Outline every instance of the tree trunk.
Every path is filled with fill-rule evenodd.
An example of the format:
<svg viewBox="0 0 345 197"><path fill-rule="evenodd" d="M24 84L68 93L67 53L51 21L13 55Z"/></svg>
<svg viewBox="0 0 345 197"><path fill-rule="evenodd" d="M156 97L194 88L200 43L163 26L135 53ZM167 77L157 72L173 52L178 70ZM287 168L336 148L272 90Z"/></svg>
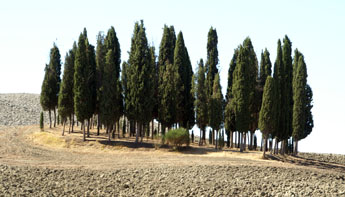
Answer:
<svg viewBox="0 0 345 197"><path fill-rule="evenodd" d="M235 130L234 134L235 134L234 146L236 149L237 145L236 147L237 141L237 132Z"/></svg>
<svg viewBox="0 0 345 197"><path fill-rule="evenodd" d="M250 150L253 150L254 134L256 132L250 132Z"/></svg>
<svg viewBox="0 0 345 197"><path fill-rule="evenodd" d="M136 124L136 129L135 127L136 133L136 138L135 143L138 143L139 135L139 131L138 126L139 128L138 123L137 121Z"/></svg>
<svg viewBox="0 0 345 197"><path fill-rule="evenodd" d="M265 152L266 154L266 148L263 148L263 158L266 158ZM266 147L266 143L267 141L266 136L263 141L264 141L264 147Z"/></svg>
<svg viewBox="0 0 345 197"><path fill-rule="evenodd" d="M52 124L51 115L51 110L49 108L49 116L50 128L52 128Z"/></svg>
<svg viewBox="0 0 345 197"><path fill-rule="evenodd" d="M72 129L71 131L73 134L74 130L74 122L75 124L74 118L74 114L72 114Z"/></svg>
<svg viewBox="0 0 345 197"><path fill-rule="evenodd" d="M123 138L125 138L125 134L127 130L127 125L126 121L125 116L123 116L123 120L122 131Z"/></svg>
<svg viewBox="0 0 345 197"><path fill-rule="evenodd" d="M111 140L111 133L110 128L111 130L111 125L108 124L106 129L108 134L108 139L109 143Z"/></svg>
<svg viewBox="0 0 345 197"><path fill-rule="evenodd" d="M294 148L293 155L296 156L297 156L298 152L298 140L294 140Z"/></svg>
<svg viewBox="0 0 345 197"><path fill-rule="evenodd" d="M112 138L115 139L115 134L116 126L116 122L112 125L113 129L112 127L112 133L111 131L112 135Z"/></svg>
<svg viewBox="0 0 345 197"><path fill-rule="evenodd" d="M233 148L233 136L234 132L232 131L230 131L230 148Z"/></svg>
<svg viewBox="0 0 345 197"><path fill-rule="evenodd" d="M227 134L227 147L230 148L230 135L231 131L227 132L228 136Z"/></svg>
<svg viewBox="0 0 345 197"><path fill-rule="evenodd" d="M241 132L238 131L238 139L237 148L240 148L241 142L241 136L242 138Z"/></svg>
<svg viewBox="0 0 345 197"><path fill-rule="evenodd" d="M66 121L65 119L63 122L63 129L62 136L64 136L65 129Z"/></svg>
<svg viewBox="0 0 345 197"><path fill-rule="evenodd" d="M239 132L239 140L240 138L239 144L240 152L243 152L243 145L242 147L243 141L243 133L241 132Z"/></svg>
<svg viewBox="0 0 345 197"><path fill-rule="evenodd" d="M199 142L199 146L203 145L202 144L202 132L203 132L201 128L200 130Z"/></svg>
<svg viewBox="0 0 345 197"><path fill-rule="evenodd" d="M118 134L118 138L120 138L120 118L117 122L117 128Z"/></svg>
<svg viewBox="0 0 345 197"><path fill-rule="evenodd" d="M275 141L273 154L277 154L278 150L277 151L278 147L278 141L276 137Z"/></svg>
<svg viewBox="0 0 345 197"><path fill-rule="evenodd" d="M215 136L215 132L212 128L212 140L211 141L214 146L215 144L215 138L218 136Z"/></svg>
<svg viewBox="0 0 345 197"><path fill-rule="evenodd" d="M205 144L206 146L206 128L203 128L202 139L202 145L204 145Z"/></svg>
<svg viewBox="0 0 345 197"><path fill-rule="evenodd" d="M100 134L100 124L101 126L100 121L100 116L98 113L97 118L97 136L101 135Z"/></svg>
<svg viewBox="0 0 345 197"><path fill-rule="evenodd" d="M69 120L70 120L69 129L69 135L71 131L72 121L72 115L70 115Z"/></svg>
<svg viewBox="0 0 345 197"><path fill-rule="evenodd" d="M90 119L91 118L87 119L87 136L89 139L90 135Z"/></svg>
<svg viewBox="0 0 345 197"><path fill-rule="evenodd" d="M152 119L152 123L151 128L152 132L152 136L151 137L153 141L154 137L154 119Z"/></svg>
<svg viewBox="0 0 345 197"><path fill-rule="evenodd" d="M244 134L243 139L244 137L243 142L244 140L243 147L244 152L246 149L246 142L247 136L247 132L245 132L244 131L243 136Z"/></svg>
<svg viewBox="0 0 345 197"><path fill-rule="evenodd" d="M218 131L217 130L213 130L212 134L212 138L214 135L214 133L216 133L215 136L216 134L215 139L213 138L213 140L216 140L212 142L216 145L215 146L216 151L218 148L218 140L217 139L218 135Z"/></svg>
<svg viewBox="0 0 345 197"><path fill-rule="evenodd" d="M263 151L263 143L264 139L262 134L261 142L260 151Z"/></svg>
<svg viewBox="0 0 345 197"><path fill-rule="evenodd" d="M83 132L83 141L86 141L85 128L85 120L84 119L82 123L81 124L81 125Z"/></svg>
<svg viewBox="0 0 345 197"><path fill-rule="evenodd" d="M54 127L56 127L56 108L54 106L54 112L53 110L54 114Z"/></svg>

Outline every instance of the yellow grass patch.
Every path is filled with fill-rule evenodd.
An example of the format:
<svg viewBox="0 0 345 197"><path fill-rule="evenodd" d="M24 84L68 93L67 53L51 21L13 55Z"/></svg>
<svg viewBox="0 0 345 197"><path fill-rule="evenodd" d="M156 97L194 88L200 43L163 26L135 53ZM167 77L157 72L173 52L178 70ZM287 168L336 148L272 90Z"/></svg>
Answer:
<svg viewBox="0 0 345 197"><path fill-rule="evenodd" d="M55 148L60 148L69 147L69 144L66 143L65 139L64 139L53 134L48 132L33 132L29 138L36 144L44 145Z"/></svg>

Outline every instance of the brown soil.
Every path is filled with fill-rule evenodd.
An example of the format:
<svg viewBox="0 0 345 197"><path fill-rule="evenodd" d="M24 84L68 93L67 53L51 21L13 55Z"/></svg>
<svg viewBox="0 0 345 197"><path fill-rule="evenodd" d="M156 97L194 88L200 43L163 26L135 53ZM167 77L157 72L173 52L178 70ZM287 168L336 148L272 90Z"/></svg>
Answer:
<svg viewBox="0 0 345 197"><path fill-rule="evenodd" d="M106 195L133 196L167 196L236 195L264 196L305 195L313 196L334 195L345 195L345 161L338 158L334 162L308 157L277 156L269 156L266 160L261 159L262 152L252 151L246 151L242 153L235 149L224 149L218 152L211 146L198 147L195 143L179 152L171 149L167 146L162 146L156 141L144 138L142 143L136 145L133 138L116 138L109 142L103 130L101 136L96 136L95 130L91 130L91 136L86 142L82 142L82 134L79 129L74 133L61 135L61 128L47 129L42 133L36 124L32 126L6 127L0 127L0 172L0 193L7 195L48 195L52 196L71 195L102 196Z"/></svg>

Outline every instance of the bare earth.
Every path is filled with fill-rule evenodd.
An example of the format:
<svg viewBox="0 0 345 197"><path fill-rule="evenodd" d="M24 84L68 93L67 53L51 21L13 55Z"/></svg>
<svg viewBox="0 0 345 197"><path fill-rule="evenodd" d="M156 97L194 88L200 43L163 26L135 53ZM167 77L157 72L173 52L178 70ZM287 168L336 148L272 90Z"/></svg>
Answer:
<svg viewBox="0 0 345 197"><path fill-rule="evenodd" d="M225 149L221 151L216 151L211 147L199 147L195 145L180 152L173 151L167 147L155 148L155 143L144 138L142 145L136 146L132 138L125 138L116 139L109 143L105 135L98 136L92 131L90 140L83 143L80 131L70 134L66 133L64 137L61 136L61 128L49 129L41 133L37 125L27 126L0 127L0 196L15 196L19 195L40 196L189 196L345 196L345 157L340 155L326 156L302 154L298 157L272 157L268 160L260 160L261 152L250 152L240 153L236 150Z"/></svg>

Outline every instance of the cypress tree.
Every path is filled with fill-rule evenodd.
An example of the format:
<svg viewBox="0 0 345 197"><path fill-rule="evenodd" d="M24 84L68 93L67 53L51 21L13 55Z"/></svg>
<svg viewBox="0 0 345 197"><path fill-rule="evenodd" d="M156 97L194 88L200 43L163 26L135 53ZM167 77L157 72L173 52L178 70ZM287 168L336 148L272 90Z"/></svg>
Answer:
<svg viewBox="0 0 345 197"><path fill-rule="evenodd" d="M194 115L193 104L193 99L191 89L192 81L192 77L193 73L187 50L184 41L182 32L179 32L176 44L174 55L174 67L178 70L179 76L176 86L177 92L177 121L179 125L185 128L189 127L188 129L194 124L190 117Z"/></svg>
<svg viewBox="0 0 345 197"><path fill-rule="evenodd" d="M301 55L299 58L298 65L296 73L296 76L294 77L293 86L294 86L293 91L293 123L292 121L293 131L292 136L294 140L295 145L294 146L294 155L297 155L299 137L303 135L305 131L306 119L305 109L306 107L306 84L307 86L306 80L307 76L306 65L304 61L304 57Z"/></svg>
<svg viewBox="0 0 345 197"><path fill-rule="evenodd" d="M53 71L53 78L54 82L52 82L52 88L54 96L53 95L51 99L54 106L53 109L52 107L54 114L54 127L56 127L56 108L58 105L58 94L60 89L61 77L60 79L61 71L61 56L58 47L57 47L54 42L54 45L50 52L50 59L49 66L51 70L52 73Z"/></svg>
<svg viewBox="0 0 345 197"><path fill-rule="evenodd" d="M80 34L78 42L78 47L76 51L75 62L74 85L74 110L78 121L82 122L83 134L83 140L86 141L85 132L85 121L91 117L90 112L90 105L92 96L89 85L89 74L90 72L88 66L88 60L86 51L87 48L85 39L84 34Z"/></svg>
<svg viewBox="0 0 345 197"><path fill-rule="evenodd" d="M210 125L215 133L216 136L220 135L218 133L220 129L223 122L223 95L222 95L220 82L219 73L217 73L214 80L213 90L210 106L211 104L210 113ZM216 149L219 147L218 143L216 140Z"/></svg>
<svg viewBox="0 0 345 197"><path fill-rule="evenodd" d="M249 59L250 51L248 47L240 46L239 53L237 59L237 64L234 72L233 87L233 96L234 94L233 100L234 110L236 118L236 130L242 133L248 132L251 119L250 115L250 111L249 107L251 99L251 87L250 80L251 82L250 75L251 77L250 69L249 64L250 66L250 57ZM240 146L240 151L243 151L243 146Z"/></svg>
<svg viewBox="0 0 345 197"><path fill-rule="evenodd" d="M235 49L229 68L228 73L228 82L226 96L226 103L224 115L225 129L226 130L228 139L227 140L227 146L233 148L233 133L236 129L235 124L235 117L234 110L232 107L232 103L233 95L232 91L233 81L233 73L236 67L236 62L238 54L238 49ZM231 141L231 145L230 143Z"/></svg>
<svg viewBox="0 0 345 197"><path fill-rule="evenodd" d="M284 153L286 152L285 148L287 144L287 140L292 134L292 130L293 104L293 93L292 82L293 74L292 57L291 55L292 51L291 46L292 44L287 35L284 36L283 43L284 41L282 56L283 61L285 78L284 82L285 102L285 119L284 138L283 149Z"/></svg>
<svg viewBox="0 0 345 197"><path fill-rule="evenodd" d="M267 76L264 88L262 103L262 104L259 117L259 127L263 135L264 139L264 143L263 147L267 147L266 146L266 144L268 136L273 133L273 132L276 128L276 119L275 121L277 111L276 98L276 89L275 85L274 80L271 76ZM263 157L265 157L265 153L266 149L264 148Z"/></svg>
<svg viewBox="0 0 345 197"><path fill-rule="evenodd" d="M284 106L285 101L284 90L284 70L282 56L282 51L281 42L279 38L278 42L277 51L277 55L274 67L274 72L273 77L276 84L277 92L276 94L277 98L277 105L280 110L278 111L276 121L276 128L273 134L276 138L276 143L284 139L284 135L283 130L284 132L285 118L285 114L283 111L285 108L285 104ZM277 148L277 144L275 147Z"/></svg>
<svg viewBox="0 0 345 197"><path fill-rule="evenodd" d="M163 92L161 91L164 91L164 87L162 86L164 78L163 79L164 75L167 65L172 64L173 66L174 62L174 54L176 42L176 38L175 31L173 26L167 27L169 26L164 25L162 38L160 43L158 59L157 66L158 66L157 71L158 71L157 75L158 79L158 88L157 86L158 91L157 94L158 100L162 100ZM159 121L162 121L163 117L163 113L161 110L166 106L162 106L160 101L158 104L159 111L158 109L158 117ZM162 125L162 129L164 130L165 125Z"/></svg>
<svg viewBox="0 0 345 197"><path fill-rule="evenodd" d="M119 96L118 92L119 92L118 86L117 69L117 60L112 49L109 49L106 55L106 63L104 69L104 73L102 82L103 86L102 97L101 95L100 112L102 122L106 125L107 131L109 135L109 142L110 140L110 133L111 133L110 129L114 123L119 117L119 110L120 106L118 104Z"/></svg>
<svg viewBox="0 0 345 197"><path fill-rule="evenodd" d="M195 105L194 103L196 110L196 123L200 129L200 136L199 145L201 145L206 142L205 141L206 127L208 123L207 106L207 98L205 86L206 85L205 80L205 70L203 60L201 58L198 64L198 70L195 81L196 84L194 85Z"/></svg>
<svg viewBox="0 0 345 197"><path fill-rule="evenodd" d="M106 54L105 39L104 35L102 32L99 32L98 36L97 34L97 39L96 58L96 77L97 75L96 82L96 95L97 93L96 106L95 113L98 114L97 129L97 135L99 135L99 131L102 124L101 122L100 115L100 106L103 86L102 85L104 71L105 63L106 60L105 59Z"/></svg>
<svg viewBox="0 0 345 197"><path fill-rule="evenodd" d="M213 88L214 79L217 72L218 74L218 70L217 66L219 61L218 56L218 51L217 46L218 42L218 38L216 30L212 27L211 27L208 33L207 52L207 59L205 68L206 70L207 75L206 80L206 92L208 97L208 103L210 103L209 101L210 101L213 91L212 92ZM214 133L213 131L212 141L214 141ZM208 126L210 123L210 114L208 118L209 120ZM210 104L208 107L208 111L210 111Z"/></svg>
<svg viewBox="0 0 345 197"><path fill-rule="evenodd" d="M48 65L46 64L45 68L45 72L44 79L42 83L40 98L40 103L44 111L49 111L49 125L50 129L52 125L51 116L51 109L54 108L54 103L53 103L51 98L55 96L54 93L52 86L56 85L55 84L54 82L55 82L53 73Z"/></svg>
<svg viewBox="0 0 345 197"><path fill-rule="evenodd" d="M248 37L243 41L243 46L247 48L249 52L248 56L249 60L248 69L249 74L248 78L249 88L249 103L250 117L251 119L249 128L251 136L250 139L250 144L249 148L251 149L252 148L254 132L257 130L258 126L259 113L261 105L261 100L259 91L258 86L258 63L255 51L251 41L249 37ZM243 142L244 140L243 149L245 149L246 145L246 137L247 132L245 132Z"/></svg>
<svg viewBox="0 0 345 197"><path fill-rule="evenodd" d="M110 26L112 27L108 30L107 35L104 41L105 47L107 52L111 51L115 54L113 54L115 66L115 73L114 78L115 76L117 81L116 85L117 91L115 92L117 100L116 101L119 108L117 109L116 116L114 123L114 125L116 121L118 124L119 119L123 114L123 102L122 87L120 83L120 73L121 55L120 44L119 44L117 36L115 30L113 26Z"/></svg>
<svg viewBox="0 0 345 197"><path fill-rule="evenodd" d="M137 129L136 138L136 142L138 142L139 133L143 125L147 124L151 120L152 114L152 99L154 91L153 86L151 82L150 76L153 71L151 64L150 50L149 49L144 26L143 21L141 21L140 26L137 22L135 25L134 32L132 39L132 44L130 52L129 60L127 88L129 91L129 107L126 103L126 109L132 118L139 123L139 131Z"/></svg>
<svg viewBox="0 0 345 197"><path fill-rule="evenodd" d="M74 75L74 68L75 54L74 54L76 47L76 43L73 44L73 49L69 51L70 52L66 54L65 61L63 79L60 87L60 91L58 99L58 112L61 117L63 126L64 126L63 131L63 135L64 133L65 124L68 118L72 119L71 118L71 117L74 112L73 91L73 87L74 81L73 83Z"/></svg>
<svg viewBox="0 0 345 197"><path fill-rule="evenodd" d="M158 110L159 106L158 93L158 67L156 61L155 48L156 47L152 46L150 48L150 61L152 69L151 75L150 78L153 89L152 106L152 122L151 126L152 126L151 130L152 134L152 140L154 136L154 119L158 119Z"/></svg>

